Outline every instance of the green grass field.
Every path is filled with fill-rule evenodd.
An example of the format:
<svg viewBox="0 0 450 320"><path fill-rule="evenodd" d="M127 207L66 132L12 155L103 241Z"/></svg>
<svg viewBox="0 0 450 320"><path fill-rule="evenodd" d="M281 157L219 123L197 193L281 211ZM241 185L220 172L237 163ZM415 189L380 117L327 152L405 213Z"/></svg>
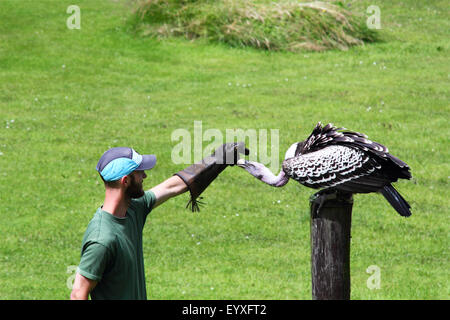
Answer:
<svg viewBox="0 0 450 320"><path fill-rule="evenodd" d="M0 299L69 299L71 268L79 263L81 239L89 221L102 202L104 189L95 169L99 157L110 146L130 146L142 153L155 153L158 158L158 165L149 172L144 185L147 190L186 166L171 162L172 132L181 127L193 132L194 121L202 121L203 129L279 129L280 161L291 143L305 139L318 121L364 132L372 139L388 146L391 153L406 161L412 168L413 180L397 183L398 189L412 205L413 215L407 219L400 217L380 195L356 195L354 204L351 252L352 299L449 299L449 129L449 14L447 1L360 1L353 3L352 10L364 12L369 5L376 4L381 8L381 42L341 51L293 53L272 52L236 48L180 39L154 40L133 35L127 22L131 11L127 1L87 0L0 0ZM292 181L283 188L275 189L258 182L240 168L230 166L204 193L206 205L199 214L186 210L187 193L171 200L151 213L144 230L144 252L149 299L311 299L309 197L314 192ZM69 30L66 25L67 6L78 4L81 10L81 30ZM366 283L371 275L365 271L371 264L380 267L381 288L370 290Z"/></svg>

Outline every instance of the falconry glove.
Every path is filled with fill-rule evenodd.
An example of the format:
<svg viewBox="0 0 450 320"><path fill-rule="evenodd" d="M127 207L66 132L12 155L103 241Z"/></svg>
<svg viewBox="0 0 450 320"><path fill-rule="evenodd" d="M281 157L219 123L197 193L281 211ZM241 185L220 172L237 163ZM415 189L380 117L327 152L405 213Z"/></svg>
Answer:
<svg viewBox="0 0 450 320"><path fill-rule="evenodd" d="M174 174L181 178L186 184L190 192L190 199L186 207L190 206L192 211L199 211L199 202L197 199L200 195L223 170L230 165L232 166L236 164L239 159L239 154L242 153L248 156L249 152L242 141L237 143L228 143L224 144L215 150L213 154L205 158L200 162L194 164Z"/></svg>

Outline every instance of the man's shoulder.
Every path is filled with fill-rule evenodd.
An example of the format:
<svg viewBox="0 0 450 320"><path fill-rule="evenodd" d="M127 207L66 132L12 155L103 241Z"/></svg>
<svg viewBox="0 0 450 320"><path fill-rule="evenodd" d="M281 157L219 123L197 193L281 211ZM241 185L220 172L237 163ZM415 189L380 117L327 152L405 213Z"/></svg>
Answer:
<svg viewBox="0 0 450 320"><path fill-rule="evenodd" d="M116 241L116 234L115 229L113 224L107 219L106 212L102 212L100 208L99 208L89 223L83 238L83 245L85 245L93 243L97 243L109 248L113 246Z"/></svg>
<svg viewBox="0 0 450 320"><path fill-rule="evenodd" d="M143 210L145 214L146 214L151 211L151 210L153 206L156 201L156 197L152 190L147 190L142 197L134 199L131 200L130 207L131 207L135 210Z"/></svg>

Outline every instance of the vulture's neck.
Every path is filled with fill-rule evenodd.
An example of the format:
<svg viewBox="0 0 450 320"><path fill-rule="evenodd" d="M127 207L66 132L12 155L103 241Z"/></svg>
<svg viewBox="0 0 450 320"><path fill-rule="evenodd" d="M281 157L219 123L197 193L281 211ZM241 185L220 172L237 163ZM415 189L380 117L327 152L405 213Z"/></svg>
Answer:
<svg viewBox="0 0 450 320"><path fill-rule="evenodd" d="M244 169L249 173L258 179L265 183L274 187L280 187L285 185L289 181L289 177L285 174L283 170L276 176L265 166L263 164L253 161L249 161L246 160L238 162L238 166L242 167Z"/></svg>
<svg viewBox="0 0 450 320"><path fill-rule="evenodd" d="M263 182L272 186L276 187L280 187L285 185L289 180L289 175L288 177L282 169L276 177L266 166L262 164L254 161L248 161L241 158L237 163L238 166L244 169L252 175ZM295 143L290 146L285 154L285 159L291 158L295 156L299 143Z"/></svg>

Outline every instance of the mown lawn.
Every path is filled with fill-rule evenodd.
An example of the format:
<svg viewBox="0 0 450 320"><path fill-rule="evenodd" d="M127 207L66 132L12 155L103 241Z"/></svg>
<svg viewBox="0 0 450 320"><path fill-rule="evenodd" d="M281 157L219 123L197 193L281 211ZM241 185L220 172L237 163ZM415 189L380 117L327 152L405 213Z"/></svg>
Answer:
<svg viewBox="0 0 450 320"><path fill-rule="evenodd" d="M279 162L291 143L304 139L319 120L365 133L372 139L388 146L391 152L411 165L414 180L397 183L398 189L412 205L413 215L407 219L400 217L380 195L356 195L354 204L351 252L352 299L449 299L449 129L449 14L447 1L376 1L381 10L382 42L342 51L291 53L275 53L174 39L161 41L135 36L127 23L130 13L128 2L107 0L39 0L0 0L0 299L68 299L70 291L66 285L79 261L81 239L88 222L103 199L103 186L94 168L99 158L109 146L130 146L142 153L156 153L159 163L148 174L144 187L150 188L187 165L173 163L171 134L181 127L193 133L194 121L202 121L203 130L217 129L225 134L226 129L279 129ZM193 213L184 208L189 196L183 194L153 211L144 230L144 252L149 299L311 299L310 269L309 208L308 197L314 192L291 181L285 188L275 189L259 182L237 167L230 167L204 193L206 205L200 213ZM81 7L81 30L68 30L66 9L72 3ZM381 288L372 290L365 285L370 275L366 270L371 265L379 266L381 274ZM357 1L352 8L363 12L374 1Z"/></svg>

